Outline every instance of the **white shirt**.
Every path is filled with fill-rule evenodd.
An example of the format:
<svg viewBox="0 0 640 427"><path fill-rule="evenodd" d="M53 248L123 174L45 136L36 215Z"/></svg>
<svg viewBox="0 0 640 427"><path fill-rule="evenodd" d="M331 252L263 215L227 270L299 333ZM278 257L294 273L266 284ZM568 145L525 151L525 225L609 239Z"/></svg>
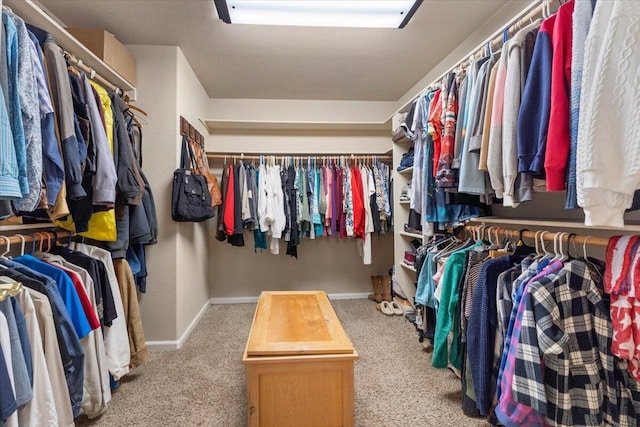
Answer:
<svg viewBox="0 0 640 427"><path fill-rule="evenodd" d="M129 372L130 356L130 348L125 316L122 300L110 252L97 247L80 243L71 243L71 248L90 256L104 263L109 281L109 285L112 291L117 317L113 321L111 327L104 327L104 343L108 370L116 381Z"/></svg>
<svg viewBox="0 0 640 427"><path fill-rule="evenodd" d="M32 361L33 377L33 395L30 401L18 410L19 425L24 426L32 426L55 427L58 425L58 416L55 405L52 386L44 353L43 342L39 327L34 305L29 292L24 290L17 296L19 305L25 318L28 334Z"/></svg>

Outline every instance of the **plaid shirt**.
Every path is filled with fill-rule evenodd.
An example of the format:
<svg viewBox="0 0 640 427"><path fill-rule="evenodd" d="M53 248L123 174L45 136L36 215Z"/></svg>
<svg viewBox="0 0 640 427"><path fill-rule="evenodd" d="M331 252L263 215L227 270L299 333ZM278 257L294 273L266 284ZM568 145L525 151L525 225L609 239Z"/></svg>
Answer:
<svg viewBox="0 0 640 427"><path fill-rule="evenodd" d="M494 356L499 366L502 355L502 351L504 344L511 314L513 307L513 303L514 283L523 271L527 271L533 261L534 255L531 255L523 259L521 263L504 272L498 277L496 301L497 313L497 339L496 352Z"/></svg>
<svg viewBox="0 0 640 427"><path fill-rule="evenodd" d="M530 284L534 283L548 275L556 272L562 268L562 262L552 262L518 289L514 302L517 302L517 310L510 322L511 333L508 338L509 348L505 350L501 367L502 372L501 383L501 393L499 405L495 409L496 414L501 422L507 426L542 426L543 415L531 407L514 401L512 385L517 379L514 374L518 347L522 326L525 304L529 294ZM543 264L545 260L541 263L533 263L528 272L535 271Z"/></svg>
<svg viewBox="0 0 640 427"><path fill-rule="evenodd" d="M514 400L545 414L547 423L556 426L589 426L612 425L637 426L639 400L638 385L629 378L624 361L614 358L610 350L613 333L608 308L585 263L577 260L566 264L561 271L530 283L522 302L523 309L522 326L517 347L512 388Z"/></svg>
<svg viewBox="0 0 640 427"><path fill-rule="evenodd" d="M501 385L508 352L511 345L511 339L518 308L527 282L537 274L544 266L540 260L535 260L527 265L523 264L523 268L522 272L514 281L512 285L512 291L509 302L502 305L502 309L510 308L505 314L504 323L506 330L504 337L504 344L502 350L498 378L497 382L496 397L498 401L501 397L502 391Z"/></svg>

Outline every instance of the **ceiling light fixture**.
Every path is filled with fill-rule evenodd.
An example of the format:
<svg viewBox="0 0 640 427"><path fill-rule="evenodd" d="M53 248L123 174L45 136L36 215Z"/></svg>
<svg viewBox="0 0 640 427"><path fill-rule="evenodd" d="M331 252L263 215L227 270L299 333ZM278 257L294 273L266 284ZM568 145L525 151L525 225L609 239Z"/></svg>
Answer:
<svg viewBox="0 0 640 427"><path fill-rule="evenodd" d="M403 28L409 21L423 0L252 0L214 0L219 18L226 23L245 24L339 27L389 28Z"/></svg>

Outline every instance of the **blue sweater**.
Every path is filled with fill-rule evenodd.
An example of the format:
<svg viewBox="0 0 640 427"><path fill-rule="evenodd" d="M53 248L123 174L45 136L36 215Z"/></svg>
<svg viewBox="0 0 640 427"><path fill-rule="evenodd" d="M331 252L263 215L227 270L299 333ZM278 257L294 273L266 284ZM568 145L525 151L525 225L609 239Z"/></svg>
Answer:
<svg viewBox="0 0 640 427"><path fill-rule="evenodd" d="M552 32L555 21L555 15L543 21L536 39L531 64L527 77L518 116L517 130L518 164L518 172L525 172L540 177L544 177L544 168L545 152L550 112L551 96L552 41Z"/></svg>
<svg viewBox="0 0 640 427"><path fill-rule="evenodd" d="M469 358L469 365L472 375L474 391L476 395L476 405L481 415L486 416L490 414L495 384L497 377L498 366L494 366L494 344L497 327L497 317L496 296L498 276L511 267L510 256L506 255L484 262L473 293L472 308L467 331L467 351Z"/></svg>

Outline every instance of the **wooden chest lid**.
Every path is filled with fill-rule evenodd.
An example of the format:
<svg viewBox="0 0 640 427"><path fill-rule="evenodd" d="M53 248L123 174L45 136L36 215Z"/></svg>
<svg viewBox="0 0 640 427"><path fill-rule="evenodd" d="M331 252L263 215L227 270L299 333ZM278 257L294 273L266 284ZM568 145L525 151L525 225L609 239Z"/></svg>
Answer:
<svg viewBox="0 0 640 427"><path fill-rule="evenodd" d="M264 292L260 295L246 349L247 356L305 355L313 354L346 354L354 352L353 345L343 329L324 291L299 291L297 292Z"/></svg>

